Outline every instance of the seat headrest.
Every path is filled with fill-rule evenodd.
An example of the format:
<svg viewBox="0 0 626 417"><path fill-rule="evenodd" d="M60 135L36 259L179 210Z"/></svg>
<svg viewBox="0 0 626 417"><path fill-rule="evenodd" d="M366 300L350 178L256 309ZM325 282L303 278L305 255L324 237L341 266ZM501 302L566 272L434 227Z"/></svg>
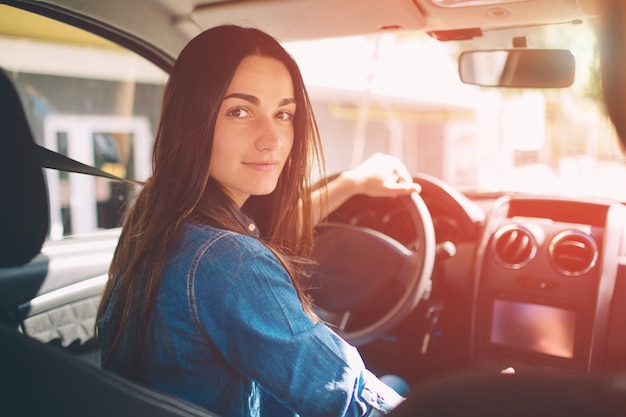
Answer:
<svg viewBox="0 0 626 417"><path fill-rule="evenodd" d="M36 152L34 139L16 88L6 72L0 69L0 267L17 266L28 262L39 253L48 232L49 224L49 210L47 189L43 171Z"/></svg>

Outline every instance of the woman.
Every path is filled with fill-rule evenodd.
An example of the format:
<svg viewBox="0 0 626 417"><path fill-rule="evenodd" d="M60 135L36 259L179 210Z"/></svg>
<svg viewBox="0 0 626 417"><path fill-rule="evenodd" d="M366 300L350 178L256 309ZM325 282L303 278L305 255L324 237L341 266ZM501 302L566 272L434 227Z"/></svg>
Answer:
<svg viewBox="0 0 626 417"><path fill-rule="evenodd" d="M302 282L312 245L314 223L355 193L398 195L419 190L398 159L377 155L314 192L311 177L323 178L323 161L317 129L299 69L293 60L274 39L258 30L223 25L200 34L183 49L172 70L164 95L162 115L153 151L153 175L146 183L125 221L97 318L103 366L125 376L199 404L223 416L348 416L385 414L403 399L366 369L356 351L316 318Z"/></svg>

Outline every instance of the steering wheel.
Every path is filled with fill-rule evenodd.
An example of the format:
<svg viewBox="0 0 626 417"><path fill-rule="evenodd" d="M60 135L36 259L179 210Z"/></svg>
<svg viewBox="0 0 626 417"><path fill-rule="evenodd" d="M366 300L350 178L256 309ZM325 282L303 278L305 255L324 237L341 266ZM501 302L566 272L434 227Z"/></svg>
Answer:
<svg viewBox="0 0 626 417"><path fill-rule="evenodd" d="M432 219L426 205L417 192L408 196L389 198L372 198L363 196L354 206L359 211L365 210L364 203L376 202L395 206L390 211L397 213L401 224L396 224L396 229L401 229L403 234L410 234L411 242L402 243L385 231L343 221L332 217L318 226L314 249L314 254L318 264L311 277L312 287L309 294L314 298L318 316L347 341L356 346L368 343L380 337L407 316L421 300L428 298L431 286L431 277L435 259L436 243Z"/></svg>

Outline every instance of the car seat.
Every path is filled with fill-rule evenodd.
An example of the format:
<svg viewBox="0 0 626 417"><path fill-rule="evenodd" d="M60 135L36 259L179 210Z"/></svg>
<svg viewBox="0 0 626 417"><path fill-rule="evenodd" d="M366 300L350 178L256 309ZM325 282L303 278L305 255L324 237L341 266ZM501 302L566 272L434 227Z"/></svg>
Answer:
<svg viewBox="0 0 626 417"><path fill-rule="evenodd" d="M7 74L1 70L0 79L0 153L0 193L2 200L0 207L0 267L18 266L26 263L39 253L48 231L49 219L48 198L43 171L35 155L35 144L17 92Z"/></svg>
<svg viewBox="0 0 626 417"><path fill-rule="evenodd" d="M0 404L0 416L79 416L104 417L135 416L168 417L173 416L218 417L208 411L170 395L159 392L126 380L108 371L96 367L56 346L42 343L19 332L16 307L31 298L37 291L47 272L46 263L39 254L47 233L49 221L48 197L38 149L35 143L17 91L8 75L0 68L0 194L2 199L0 205L0 390L2 397Z"/></svg>

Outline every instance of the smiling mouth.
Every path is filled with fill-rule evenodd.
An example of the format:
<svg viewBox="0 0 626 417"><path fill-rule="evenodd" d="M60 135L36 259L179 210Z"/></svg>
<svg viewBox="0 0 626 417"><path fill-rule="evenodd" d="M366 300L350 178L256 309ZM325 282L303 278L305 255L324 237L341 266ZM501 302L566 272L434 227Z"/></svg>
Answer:
<svg viewBox="0 0 626 417"><path fill-rule="evenodd" d="M279 166L279 162L277 161L260 161L258 162L244 162L243 165L259 171L270 171L275 169Z"/></svg>

